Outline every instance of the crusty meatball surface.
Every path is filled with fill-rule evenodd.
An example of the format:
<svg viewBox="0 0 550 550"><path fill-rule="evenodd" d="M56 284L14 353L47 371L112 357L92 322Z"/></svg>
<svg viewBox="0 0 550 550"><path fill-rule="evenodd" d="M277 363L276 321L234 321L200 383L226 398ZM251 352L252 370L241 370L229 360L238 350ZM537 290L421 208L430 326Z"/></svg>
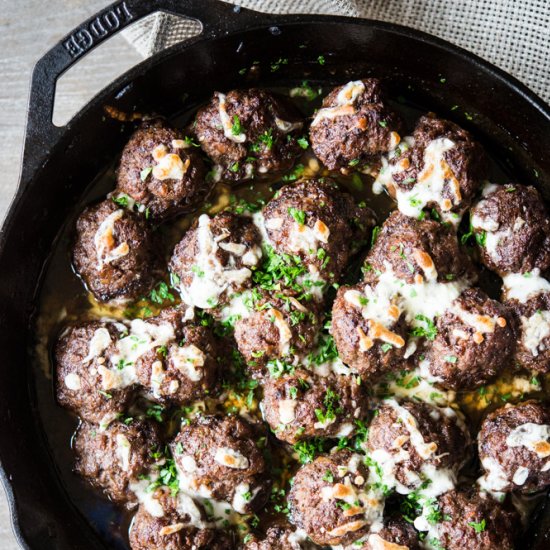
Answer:
<svg viewBox="0 0 550 550"><path fill-rule="evenodd" d="M250 218L227 212L223 212L211 218L205 213L198 218L174 249L170 264L170 271L179 278L179 287L182 299L188 305L210 310L227 302L233 294L240 292L251 285L252 272L258 265L262 255L260 234Z"/></svg>
<svg viewBox="0 0 550 550"><path fill-rule="evenodd" d="M481 260L485 266L502 276L508 273L528 273L538 268L543 274L550 269L550 220L545 203L538 191L533 187L516 184L490 185L485 188L482 199L472 208L470 216L472 229L475 233Z"/></svg>
<svg viewBox="0 0 550 550"><path fill-rule="evenodd" d="M409 400L398 401L391 397L382 401L377 413L371 422L367 444L367 451L371 459L384 470L388 470L384 482L395 487L399 494L408 494L420 487L426 479L431 479L439 472L448 473L448 489L453 488L453 478L465 460L470 442L468 434L462 422L452 408L439 408L426 403Z"/></svg>
<svg viewBox="0 0 550 550"><path fill-rule="evenodd" d="M459 244L456 235L452 229L434 220L427 219L419 220L407 216L395 210L385 221L372 249L368 254L366 267L369 274L388 271L388 264L396 277L410 284L428 281L448 282L464 278L473 282L476 277L475 270L469 257Z"/></svg>
<svg viewBox="0 0 550 550"><path fill-rule="evenodd" d="M297 141L302 132L303 122L301 115L286 98L272 93L266 90L249 89L247 90L233 90L225 94L216 91L209 103L198 111L196 116L195 133L202 148L216 165L216 170L223 181L237 182L289 170L300 153L301 149Z"/></svg>
<svg viewBox="0 0 550 550"><path fill-rule="evenodd" d="M479 550L514 550L515 527L519 524L519 519L516 513L503 508L500 504L489 498L485 498L472 491L466 492L457 490L453 490L439 497L437 501L437 514L439 519L435 522L415 520L415 526L422 531L427 531L426 539L431 541L431 547L444 548L448 550L462 550L469 548Z"/></svg>
<svg viewBox="0 0 550 550"><path fill-rule="evenodd" d="M75 454L75 471L86 479L93 485L103 490L111 500L121 504L135 505L137 500L132 490L132 483L137 482L140 476L145 474L154 461L153 454L158 451L161 443L157 425L152 422L134 419L129 423L114 421L102 430L96 425L84 422L78 428L73 443L73 447Z"/></svg>
<svg viewBox="0 0 550 550"><path fill-rule="evenodd" d="M58 403L89 422L99 423L108 420L125 411L133 399L136 389L135 385L113 384L109 382L110 376L109 359L113 352L113 344L120 336L120 332L113 324L94 321L69 326L62 334L55 347L55 375L56 395Z"/></svg>
<svg viewBox="0 0 550 550"><path fill-rule="evenodd" d="M541 290L522 298L510 298L505 300L505 304L510 307L514 314L517 324L517 338L515 358L516 362L527 370L532 370L542 373L550 373L550 290ZM525 285L526 279L519 284ZM544 286L550 287L550 283Z"/></svg>
<svg viewBox="0 0 550 550"><path fill-rule="evenodd" d="M289 500L291 511L291 519L299 528L303 529L313 542L320 545L346 545L352 543L367 533L372 523L378 519L383 509L383 500L381 496L371 491L365 485L368 475L362 456L346 451L339 451L332 454L317 457L314 461L301 467L296 474L289 495Z"/></svg>
<svg viewBox="0 0 550 550"><path fill-rule="evenodd" d="M215 388L218 379L219 365L218 359L219 351L217 343L212 331L209 327L187 324L178 333L178 339L167 346L162 346L149 351L139 358L136 364L136 372L140 383L149 390L149 396L154 400L183 406L208 394Z"/></svg>
<svg viewBox="0 0 550 550"><path fill-rule="evenodd" d="M351 436L356 431L357 421L363 420L367 415L369 407L368 393L365 387L357 377L343 374L332 374L328 376L317 376L304 370L297 370L292 374L284 375L278 378L268 378L264 384L263 410L265 419L271 427L278 439L291 443L317 436L326 437L336 436L340 437Z"/></svg>
<svg viewBox="0 0 550 550"><path fill-rule="evenodd" d="M118 171L116 195L125 194L147 211L149 216L156 220L162 220L180 213L189 212L203 201L211 190L212 183L207 182L205 165L202 159L189 140L184 140L180 132L170 127L161 120L157 119L143 123L133 134L123 150Z"/></svg>
<svg viewBox="0 0 550 550"><path fill-rule="evenodd" d="M512 361L515 349L515 323L510 309L498 302L489 298L484 292L476 288L466 289L437 321L437 334L427 353L426 360L429 372L439 385L447 389L458 390L472 390L490 381Z"/></svg>
<svg viewBox="0 0 550 550"><path fill-rule="evenodd" d="M148 509L147 504L141 504L132 522L129 535L131 550L230 550L235 548L231 533L211 528L206 526L203 510L187 496L180 493L174 498L166 488L158 488L152 496L159 505Z"/></svg>
<svg viewBox="0 0 550 550"><path fill-rule="evenodd" d="M323 100L322 107L316 113L310 127L310 138L313 150L316 155L328 169L348 171L353 166L363 167L376 161L376 156L386 152L399 143L400 137L397 132L401 130L401 122L399 117L387 104L381 89L380 80L374 78L352 81L333 89Z"/></svg>
<svg viewBox="0 0 550 550"><path fill-rule="evenodd" d="M374 220L374 215L370 209L358 207L349 193L341 192L333 181L327 178L321 179L307 179L295 184L282 187L276 196L270 200L263 210L264 223L269 240L278 253L299 256L311 272L319 275L321 279L331 283L338 280L347 264L353 249L354 240L364 239Z"/></svg>
<svg viewBox="0 0 550 550"><path fill-rule="evenodd" d="M343 286L339 288L332 309L331 330L340 358L356 372L370 379L375 379L397 370L403 370L409 361L407 343L409 328L404 311L400 310L394 302L398 299L388 301L385 319L378 319L368 306L375 303L372 298L376 295L376 284L360 283L353 286Z"/></svg>
<svg viewBox="0 0 550 550"><path fill-rule="evenodd" d="M97 300L104 302L116 299L134 299L149 290L160 275L160 265L161 261L159 241L145 220L129 210L120 207L110 200L106 200L96 205L86 208L77 220L76 227L76 237L73 253L73 261L74 269Z"/></svg>
<svg viewBox="0 0 550 550"><path fill-rule="evenodd" d="M189 492L210 496L214 499L229 503L238 513L245 513L255 510L264 505L269 495L270 481L266 476L267 468L260 443L265 440L265 434L260 426L253 425L240 417L230 416L221 417L215 416L203 416L182 427L172 444L172 450L180 475L180 481Z"/></svg>
<svg viewBox="0 0 550 550"><path fill-rule="evenodd" d="M276 525L268 528L264 536L251 535L244 545L244 550L302 550L302 548L308 548L312 545L302 546L300 539L289 525Z"/></svg>
<svg viewBox="0 0 550 550"><path fill-rule="evenodd" d="M319 305L312 300L299 300L282 292L273 293L259 293L250 315L236 321L234 334L238 349L251 368L255 369L260 367L270 360L280 359L292 361L294 354L306 352L310 350L322 325L322 315Z"/></svg>
<svg viewBox="0 0 550 550"><path fill-rule="evenodd" d="M483 422L478 437L478 447L480 459L485 472L480 481L481 486L491 492L501 492L516 491L526 493L544 489L550 485L550 410L548 406L537 401L531 400L515 405L509 404L490 413Z"/></svg>
<svg viewBox="0 0 550 550"><path fill-rule="evenodd" d="M468 132L450 121L439 119L432 114L420 118L414 131L412 145L405 141L391 154L388 163L382 169L375 186L375 191L385 187L397 200L399 209L408 216L418 218L424 209L434 209L444 221L457 225L463 213L472 203L474 197L486 175L486 161L484 151Z"/></svg>

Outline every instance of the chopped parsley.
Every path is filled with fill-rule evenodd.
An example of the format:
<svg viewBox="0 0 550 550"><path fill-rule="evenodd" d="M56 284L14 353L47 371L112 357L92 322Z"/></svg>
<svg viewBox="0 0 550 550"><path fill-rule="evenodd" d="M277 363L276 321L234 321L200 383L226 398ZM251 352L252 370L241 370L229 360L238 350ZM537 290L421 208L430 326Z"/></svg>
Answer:
<svg viewBox="0 0 550 550"><path fill-rule="evenodd" d="M297 209L293 207L289 207L291 208L288 208L288 212L294 219L298 224L303 225L305 224L306 218L306 214L304 211Z"/></svg>
<svg viewBox="0 0 550 550"><path fill-rule="evenodd" d="M414 318L418 321L422 322L425 326L417 326L413 328L410 335L417 337L424 337L428 339L433 341L437 335L438 331L433 321L424 315L419 314Z"/></svg>
<svg viewBox="0 0 550 550"><path fill-rule="evenodd" d="M244 129L238 116L239 115L234 115L233 118L233 123L231 127L231 131L232 135L237 136L241 134L242 134Z"/></svg>
<svg viewBox="0 0 550 550"><path fill-rule="evenodd" d="M486 530L486 521L487 520L483 519L479 522L469 522L468 525L472 527L476 533L480 533Z"/></svg>

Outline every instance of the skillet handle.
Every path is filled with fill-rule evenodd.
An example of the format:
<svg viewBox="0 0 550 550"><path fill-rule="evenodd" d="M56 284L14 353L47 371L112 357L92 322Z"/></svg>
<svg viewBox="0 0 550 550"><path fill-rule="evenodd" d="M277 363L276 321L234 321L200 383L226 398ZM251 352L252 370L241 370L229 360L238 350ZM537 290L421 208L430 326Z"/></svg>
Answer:
<svg viewBox="0 0 550 550"><path fill-rule="evenodd" d="M148 15L158 11L184 16L197 20L202 26L201 37L208 38L229 34L258 22L262 17L265 24L265 15L228 4L219 0L123 0L112 4L83 23L66 36L40 59L36 64L32 74L21 175L21 185L29 181L37 168L44 162L50 151L64 132L64 128L55 126L52 121L57 79L81 58L101 43L129 25Z"/></svg>

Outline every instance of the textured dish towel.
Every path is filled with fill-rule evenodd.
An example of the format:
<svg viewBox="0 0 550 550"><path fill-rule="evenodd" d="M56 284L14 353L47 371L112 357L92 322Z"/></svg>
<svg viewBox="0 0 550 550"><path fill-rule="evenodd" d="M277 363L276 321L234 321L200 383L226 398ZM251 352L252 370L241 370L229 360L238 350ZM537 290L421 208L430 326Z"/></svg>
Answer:
<svg viewBox="0 0 550 550"><path fill-rule="evenodd" d="M447 40L470 51L491 62L518 78L550 104L550 0L228 0L233 4L263 12L276 13L310 13L343 15L368 18L401 24L421 30ZM148 56L197 33L199 29L194 21L158 13L124 31L125 36L144 57Z"/></svg>

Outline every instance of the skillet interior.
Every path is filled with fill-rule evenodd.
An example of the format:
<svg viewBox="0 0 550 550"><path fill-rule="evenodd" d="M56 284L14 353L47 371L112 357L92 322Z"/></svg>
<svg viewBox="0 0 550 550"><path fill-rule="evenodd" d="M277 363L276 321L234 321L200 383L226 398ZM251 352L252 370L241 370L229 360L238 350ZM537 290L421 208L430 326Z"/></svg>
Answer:
<svg viewBox="0 0 550 550"><path fill-rule="evenodd" d="M523 183L537 185L546 197L550 198L550 159L542 156L550 137L550 114L531 102L521 88L457 50L425 36L390 25L339 18L305 17L280 17L257 21L257 28L180 45L131 71L98 96L69 124L51 151L43 144L47 159L36 173L25 172L20 193L3 230L0 255L1 290L0 317L4 364L0 372L0 398L3 430L0 434L1 461L15 497L13 501L20 537L31 548L106 548L84 519L61 484L37 410L36 391L26 351L30 342L34 299L40 283L40 275L59 230L90 182L115 158L131 128L120 131L120 123L103 119L103 106L108 103L126 111L134 109L173 115L200 102L215 89L223 90L255 84L265 86L294 84L306 78L312 82L329 85L348 80L352 76L375 75L386 79L392 98L399 96L425 110L433 110L472 131L494 158L500 159L507 174ZM261 63L253 81L238 74L240 69L256 61ZM269 63L285 57L290 62L272 73ZM316 58L323 54L327 63L321 67ZM183 104L182 94L189 94Z"/></svg>

